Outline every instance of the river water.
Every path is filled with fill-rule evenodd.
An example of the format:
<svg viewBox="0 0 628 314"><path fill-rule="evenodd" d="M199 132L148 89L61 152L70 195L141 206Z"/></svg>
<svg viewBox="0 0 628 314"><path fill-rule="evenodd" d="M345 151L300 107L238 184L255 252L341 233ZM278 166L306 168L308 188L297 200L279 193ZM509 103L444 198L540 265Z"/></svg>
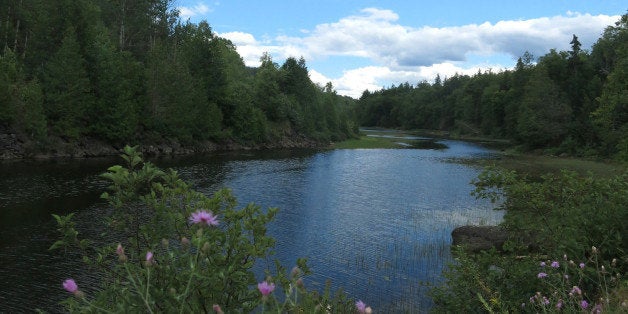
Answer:
<svg viewBox="0 0 628 314"><path fill-rule="evenodd" d="M287 150L260 152L236 152L153 160L160 168L172 167L198 190L210 194L224 186L232 189L240 204L254 202L264 207L279 207L280 211L268 232L277 239L276 256L289 270L297 257L306 257L314 274L305 279L306 287L321 290L328 279L335 290L341 286L351 299L360 299L380 312L423 312L431 306L425 282L438 283L441 279L441 271L452 258L450 254L451 232L456 226L468 224L494 224L501 220L501 213L492 210L493 205L483 200L475 200L470 194L472 187L469 183L481 170L451 161L460 158L477 158L490 156L491 151L473 144L454 141L441 141L449 147L441 150L413 149ZM105 207L99 196L108 185L97 176L110 166L121 163L120 159L105 158L88 160L0 162L0 312L31 312L37 308L52 312L61 311L58 303L68 296L60 284L65 278L74 277L79 282L94 283L98 280L73 255L46 251L57 237L51 213L64 214L75 211L78 230L86 236L96 236L102 224ZM274 269L269 260L267 267Z"/></svg>

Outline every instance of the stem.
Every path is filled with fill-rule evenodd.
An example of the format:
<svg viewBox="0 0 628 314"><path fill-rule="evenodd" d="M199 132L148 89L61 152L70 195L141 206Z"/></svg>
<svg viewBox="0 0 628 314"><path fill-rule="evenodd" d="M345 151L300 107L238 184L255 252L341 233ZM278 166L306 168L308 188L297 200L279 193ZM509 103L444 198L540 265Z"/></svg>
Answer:
<svg viewBox="0 0 628 314"><path fill-rule="evenodd" d="M197 251L194 259L194 263L190 265L192 273L191 271L186 287L185 291L180 295L176 299L180 299L188 294L190 289L192 279L194 275L195 269L195 264L198 260L198 258L201 248L200 243L203 242L199 240L197 246ZM181 305L179 313L183 313L183 308Z"/></svg>
<svg viewBox="0 0 628 314"><path fill-rule="evenodd" d="M152 309L151 309L147 299L144 296L141 292L141 291L136 282L133 275L131 273L128 268L128 266L125 262L125 268L129 277L130 280L134 287L138 292L138 293L144 302L149 312L149 313L153 313ZM148 281L150 277L150 271L148 268L147 292L147 297L148 295L148 289L149 283Z"/></svg>

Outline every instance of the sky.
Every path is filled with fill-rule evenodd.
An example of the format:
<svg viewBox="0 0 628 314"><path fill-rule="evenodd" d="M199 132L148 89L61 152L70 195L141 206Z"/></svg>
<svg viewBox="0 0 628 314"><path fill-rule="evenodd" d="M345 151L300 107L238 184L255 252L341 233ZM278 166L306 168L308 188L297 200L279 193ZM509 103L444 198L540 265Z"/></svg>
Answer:
<svg viewBox="0 0 628 314"><path fill-rule="evenodd" d="M444 78L459 74L473 75L479 71L500 71L513 68L518 57L527 51L539 58L553 49L566 52L575 33L584 48L589 50L607 26L612 25L628 10L626 0L503 0L499 1L477 0L438 0L434 1L398 0L174 0L173 6L178 9L182 20L196 23L206 20L218 36L231 40L247 66L256 67L260 65L260 58L265 51L280 65L289 57L305 58L311 80L322 86L330 81L338 94L359 98L364 90L374 91L407 82L413 84L425 81L432 82L437 75Z"/></svg>

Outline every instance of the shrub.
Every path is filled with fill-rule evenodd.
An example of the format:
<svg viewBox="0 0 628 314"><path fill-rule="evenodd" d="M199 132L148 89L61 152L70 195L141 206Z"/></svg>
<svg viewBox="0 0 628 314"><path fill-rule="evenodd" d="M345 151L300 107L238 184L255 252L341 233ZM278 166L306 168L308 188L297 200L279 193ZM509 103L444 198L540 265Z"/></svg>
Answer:
<svg viewBox="0 0 628 314"><path fill-rule="evenodd" d="M266 279L258 283L253 269L256 259L269 257L275 240L266 234L266 224L273 219L278 209L273 208L263 211L257 205L251 204L236 210L237 201L228 190L220 190L212 198L195 191L171 170L163 171L148 162L144 162L134 148L126 147L123 157L127 165L110 167L102 176L110 182L109 191L102 195L114 210L105 224L119 241L98 247L85 240L79 240L71 215L56 217L63 237L50 248L77 248L83 255L83 259L99 272L102 284L90 295L81 290L81 283L69 278L62 285L72 296L63 302L70 312L209 312L250 312L259 309L273 309L279 312L321 312L331 308L342 311L356 309L342 293L331 297L328 287L321 296L315 291L306 291L303 276L309 274L305 259L299 259L289 275L277 261L274 277L268 270ZM272 294L276 284L283 291L283 295Z"/></svg>
<svg viewBox="0 0 628 314"><path fill-rule="evenodd" d="M506 210L503 225L510 233L504 252L491 251L469 256L460 249L455 252L456 260L445 273L445 284L433 289L432 294L435 301L435 312L463 311L468 312L505 312L590 311L598 309L625 311L627 281L625 277L628 258L626 251L625 223L628 219L628 173L619 174L611 178L581 177L572 172L565 171L558 175L546 175L534 180L520 176L514 172L488 169L475 180L475 196L501 202L500 209ZM564 256L561 260L549 260L547 256ZM575 261L568 260L567 256L580 257ZM541 261L546 269L539 270ZM580 269L581 261L586 267Z"/></svg>

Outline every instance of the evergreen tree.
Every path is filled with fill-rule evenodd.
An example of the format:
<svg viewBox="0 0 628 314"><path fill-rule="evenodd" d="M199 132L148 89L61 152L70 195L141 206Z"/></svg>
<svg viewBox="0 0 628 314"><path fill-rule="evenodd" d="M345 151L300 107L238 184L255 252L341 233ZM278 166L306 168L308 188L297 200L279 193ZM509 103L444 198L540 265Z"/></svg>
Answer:
<svg viewBox="0 0 628 314"><path fill-rule="evenodd" d="M46 64L42 74L45 99L47 120L51 124L53 131L57 134L71 138L79 138L86 125L86 110L93 106L94 99L86 67L86 62L81 53L79 44L76 38L76 33L73 27L68 27L60 47Z"/></svg>
<svg viewBox="0 0 628 314"><path fill-rule="evenodd" d="M545 147L549 145L557 145L561 143L568 131L568 124L571 118L571 110L565 99L565 95L561 91L559 87L550 79L544 67L540 67L535 70L526 87L518 115L517 128L517 136L523 143L531 148Z"/></svg>

